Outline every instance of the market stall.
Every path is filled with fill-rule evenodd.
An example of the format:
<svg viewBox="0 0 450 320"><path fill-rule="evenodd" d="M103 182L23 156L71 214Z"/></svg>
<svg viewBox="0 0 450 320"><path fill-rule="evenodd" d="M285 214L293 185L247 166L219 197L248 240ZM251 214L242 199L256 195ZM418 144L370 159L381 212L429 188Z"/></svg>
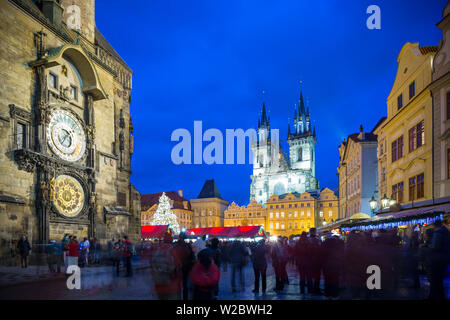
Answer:
<svg viewBox="0 0 450 320"><path fill-rule="evenodd" d="M173 234L172 229L168 227L170 226L168 225L150 225L146 226L141 226L141 239L143 240L158 239L162 239L166 233Z"/></svg>
<svg viewBox="0 0 450 320"><path fill-rule="evenodd" d="M200 236L206 235L210 237L214 237L232 240L237 239L246 239L265 238L266 236L263 226L237 226L235 227L220 227L198 228L192 228L185 231L186 237L191 238L196 238Z"/></svg>

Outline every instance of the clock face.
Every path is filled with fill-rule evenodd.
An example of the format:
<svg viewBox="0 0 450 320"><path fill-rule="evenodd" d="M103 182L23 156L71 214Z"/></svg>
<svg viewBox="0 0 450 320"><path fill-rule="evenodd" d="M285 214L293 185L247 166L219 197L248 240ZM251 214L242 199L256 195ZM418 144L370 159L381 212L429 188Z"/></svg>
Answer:
<svg viewBox="0 0 450 320"><path fill-rule="evenodd" d="M47 131L48 143L54 153L64 160L69 161L78 161L84 154L86 146L86 140L83 128L79 120L75 116L68 112L63 110L56 110L51 115Z"/></svg>
<svg viewBox="0 0 450 320"><path fill-rule="evenodd" d="M71 176L65 175L61 175L56 178L53 186L54 188L54 198L53 202L55 206L59 213L66 217L74 217L78 215L83 208L85 199L84 192L82 187L78 180Z"/></svg>

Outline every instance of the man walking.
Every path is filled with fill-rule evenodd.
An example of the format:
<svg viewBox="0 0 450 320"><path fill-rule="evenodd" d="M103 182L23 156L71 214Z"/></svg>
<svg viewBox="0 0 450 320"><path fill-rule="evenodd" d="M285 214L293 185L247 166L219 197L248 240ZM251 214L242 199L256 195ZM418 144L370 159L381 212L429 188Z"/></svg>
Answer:
<svg viewBox="0 0 450 320"><path fill-rule="evenodd" d="M131 277L132 275L132 269L131 260L133 248L132 247L132 243L129 241L127 236L125 235L123 238L123 254L124 260L126 267L126 277Z"/></svg>
<svg viewBox="0 0 450 320"><path fill-rule="evenodd" d="M232 292L236 294L236 273L239 272L239 282L241 290L244 291L245 286L244 284L244 280L242 271L244 264L245 257L247 256L247 251L240 241L234 241L230 248L229 254L232 265L232 276L231 278Z"/></svg>
<svg viewBox="0 0 450 320"><path fill-rule="evenodd" d="M21 257L21 267L23 268L27 268L27 258L31 250L31 247L26 236L27 235L23 235L21 239L19 241L17 246Z"/></svg>
<svg viewBox="0 0 450 320"><path fill-rule="evenodd" d="M266 256L268 253L268 249L263 238L254 248L253 246L252 255L252 260L254 272L255 281L253 293L258 293L259 291L260 278L262 283L262 292L265 293L266 289L266 280L267 260Z"/></svg>

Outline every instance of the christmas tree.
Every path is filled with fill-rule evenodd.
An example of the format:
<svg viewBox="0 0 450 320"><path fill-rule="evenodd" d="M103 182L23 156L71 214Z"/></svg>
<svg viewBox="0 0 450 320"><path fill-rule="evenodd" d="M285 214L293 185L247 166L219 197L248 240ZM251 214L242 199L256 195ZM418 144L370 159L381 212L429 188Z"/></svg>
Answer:
<svg viewBox="0 0 450 320"><path fill-rule="evenodd" d="M156 211L154 215L153 214L152 225L168 225L173 230L175 234L180 234L180 228L176 216L171 209L170 199L166 195L164 192L159 199L159 203Z"/></svg>

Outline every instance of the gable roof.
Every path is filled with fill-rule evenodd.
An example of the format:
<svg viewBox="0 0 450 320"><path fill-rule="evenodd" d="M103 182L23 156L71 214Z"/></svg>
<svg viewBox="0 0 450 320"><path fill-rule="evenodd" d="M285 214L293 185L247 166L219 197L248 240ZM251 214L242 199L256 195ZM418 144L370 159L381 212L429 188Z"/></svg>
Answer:
<svg viewBox="0 0 450 320"><path fill-rule="evenodd" d="M419 49L422 55L429 54L427 53L437 52L438 50L438 46L419 46Z"/></svg>
<svg viewBox="0 0 450 320"><path fill-rule="evenodd" d="M189 201L183 197L179 195L179 193L175 191L167 191L169 192L165 192L165 193L169 199L173 201L173 204L172 209L184 209L191 210L191 207ZM150 208L154 205L159 203L159 199L163 193L164 192L156 192L158 193L146 194L141 195L141 210L144 211L148 210ZM184 201L188 202L187 203L187 208L184 207Z"/></svg>
<svg viewBox="0 0 450 320"><path fill-rule="evenodd" d="M218 198L223 200L221 196L217 186L213 178L209 180L206 180L202 188L200 193L197 198L197 199L206 198Z"/></svg>

